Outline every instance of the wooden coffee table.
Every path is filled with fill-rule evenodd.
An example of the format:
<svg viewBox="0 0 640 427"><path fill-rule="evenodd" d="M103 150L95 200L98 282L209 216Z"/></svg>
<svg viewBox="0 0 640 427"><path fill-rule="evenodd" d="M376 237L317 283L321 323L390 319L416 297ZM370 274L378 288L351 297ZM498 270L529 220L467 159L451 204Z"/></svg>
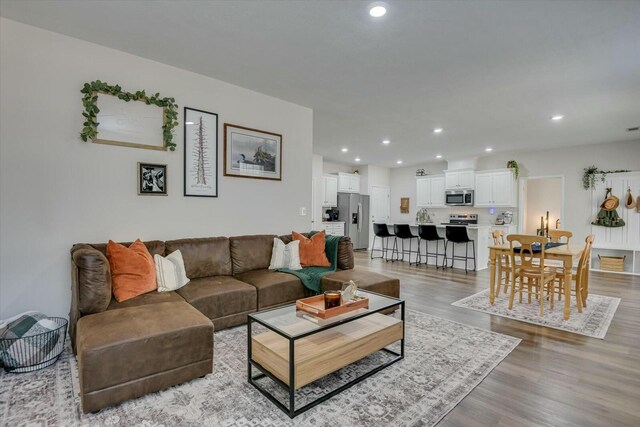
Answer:
<svg viewBox="0 0 640 427"><path fill-rule="evenodd" d="M378 294L360 290L359 295L369 297L369 308L327 320L318 319L304 312L297 311L294 304L248 315L248 381L277 406L292 418L326 400L396 362L404 358L404 301ZM331 391L298 409L295 408L295 391L346 366L378 351L390 353L395 357ZM256 381L266 376L288 391L289 397L288 407ZM253 335L253 322L266 327L268 331ZM400 308L400 318L382 314L382 312ZM400 340L400 352L385 348ZM251 371L254 367L261 372L255 377Z"/></svg>

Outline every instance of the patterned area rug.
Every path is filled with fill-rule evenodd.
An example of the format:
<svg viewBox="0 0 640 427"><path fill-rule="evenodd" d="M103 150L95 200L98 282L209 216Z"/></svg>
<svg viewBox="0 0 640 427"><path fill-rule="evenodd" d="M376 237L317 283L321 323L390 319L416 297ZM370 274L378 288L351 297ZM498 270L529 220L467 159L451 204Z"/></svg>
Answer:
<svg viewBox="0 0 640 427"><path fill-rule="evenodd" d="M56 364L43 370L25 374L0 374L0 425L15 426L23 425L72 426L90 425L163 426L310 426L319 427L354 426L433 426L450 411L500 363L520 343L519 339L412 311L407 310L405 359L397 363L291 420L246 381L246 327L241 327L217 332L214 339L215 351L214 372L205 377L92 414L82 414L79 407L77 368L69 347ZM295 398L303 401L337 386L382 360L385 352L379 352L360 362L349 366L320 381L303 388Z"/></svg>
<svg viewBox="0 0 640 427"><path fill-rule="evenodd" d="M470 309L547 327L596 338L604 339L620 302L619 298L590 294L587 301L587 306L582 313L578 313L575 298L571 298L571 312L569 321L565 321L563 315L564 299L558 303L556 299L554 310L550 310L549 302L545 301L544 313L543 317L539 317L539 304L533 299L531 304L527 303L527 296L523 291L523 304L518 303L516 294L512 311L508 309L509 296L502 293L494 301L493 306L489 302L489 290L487 289L451 304L455 306Z"/></svg>

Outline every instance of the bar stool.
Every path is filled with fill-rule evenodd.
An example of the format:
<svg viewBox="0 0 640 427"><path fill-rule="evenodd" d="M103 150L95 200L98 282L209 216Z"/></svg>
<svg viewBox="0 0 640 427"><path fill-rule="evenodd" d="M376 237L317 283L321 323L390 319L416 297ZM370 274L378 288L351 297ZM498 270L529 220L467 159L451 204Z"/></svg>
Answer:
<svg viewBox="0 0 640 427"><path fill-rule="evenodd" d="M421 248L421 242L425 240L425 254L426 260L425 262L428 266L428 259L430 256L435 257L435 264L436 268L439 268L438 264L438 260L439 252L438 250L440 241L443 241L443 246L445 239L438 234L437 229L435 225L419 225L418 230L418 235L419 237L418 244L417 265L421 264L422 256L420 248ZM429 242L433 241L437 242L436 243L436 252L429 252L428 249Z"/></svg>
<svg viewBox="0 0 640 427"><path fill-rule="evenodd" d="M393 234L389 233L387 224L379 223L373 223L373 229L374 235L371 252L371 259L386 258L387 263L389 260L388 255L388 239L395 236ZM381 249L375 249L375 245L376 237L381 238ZM381 252L381 257L374 257L373 254L376 250Z"/></svg>
<svg viewBox="0 0 640 427"><path fill-rule="evenodd" d="M394 224L394 232L395 236L394 243L392 251L392 262L397 260L398 261L400 260L399 255L399 251L397 245L397 240L401 238L402 256L402 261L404 261L405 254L407 253L404 246L404 241L409 239L409 265L412 265L411 260L411 253L417 253L416 251L412 251L412 243L413 239L417 239L419 237L412 234L409 224ZM396 258L394 260L394 254L396 254Z"/></svg>
<svg viewBox="0 0 640 427"><path fill-rule="evenodd" d="M443 263L443 268L445 268L448 260L447 251L448 242L453 242L451 261L452 260L451 268L453 268L454 262L456 259L461 260L465 260L465 273L468 273L467 264L469 259L473 259L474 263L474 271L476 270L475 249L475 241L468 238L467 230L465 226L446 226L445 232L446 236L445 247L445 253ZM455 244L465 243L465 256L455 256ZM472 256L468 257L468 244L472 243Z"/></svg>

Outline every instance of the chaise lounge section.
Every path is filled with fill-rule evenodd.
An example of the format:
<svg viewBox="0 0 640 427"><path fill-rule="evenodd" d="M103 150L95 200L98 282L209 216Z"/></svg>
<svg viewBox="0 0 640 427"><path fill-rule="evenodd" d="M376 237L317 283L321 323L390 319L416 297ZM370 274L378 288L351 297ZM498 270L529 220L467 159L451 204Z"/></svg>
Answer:
<svg viewBox="0 0 640 427"><path fill-rule="evenodd" d="M249 313L291 303L311 294L296 276L268 269L275 235L252 235L248 236L195 238L166 241L150 241L145 244L150 253L164 256L177 250L181 250L189 283L176 291L166 292L151 292L120 303L112 297L110 265L106 257L106 244L76 244L71 248L72 270L72 300L69 325L69 332L73 349L77 356L81 388L83 412L91 412L208 374L213 370L213 331L245 324ZM399 297L399 281L376 273L354 270L353 248L349 237L342 237L339 244L337 270L324 276L322 280L322 290L340 289L345 281L354 280L360 288L395 297ZM291 240L291 235L279 236L286 244Z"/></svg>

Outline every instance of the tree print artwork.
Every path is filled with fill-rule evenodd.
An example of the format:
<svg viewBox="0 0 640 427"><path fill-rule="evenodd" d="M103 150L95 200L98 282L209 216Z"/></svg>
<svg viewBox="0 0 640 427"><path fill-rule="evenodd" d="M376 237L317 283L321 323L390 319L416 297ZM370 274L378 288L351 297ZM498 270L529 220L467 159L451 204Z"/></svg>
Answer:
<svg viewBox="0 0 640 427"><path fill-rule="evenodd" d="M218 119L216 114L185 107L184 112L184 133L185 151L184 192L185 196L217 197L217 139Z"/></svg>

